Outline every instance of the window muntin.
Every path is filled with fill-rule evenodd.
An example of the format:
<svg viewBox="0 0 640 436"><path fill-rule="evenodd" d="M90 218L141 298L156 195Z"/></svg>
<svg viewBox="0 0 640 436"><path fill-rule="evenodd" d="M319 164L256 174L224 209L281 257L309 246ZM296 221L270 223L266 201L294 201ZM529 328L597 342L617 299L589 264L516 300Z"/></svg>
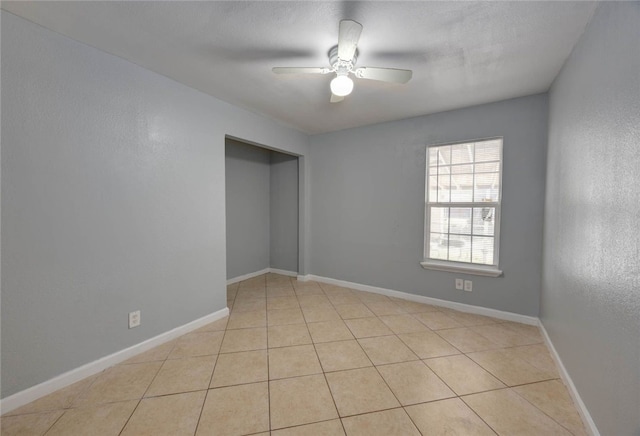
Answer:
<svg viewBox="0 0 640 436"><path fill-rule="evenodd" d="M426 262L431 261L458 263L498 268L500 203L501 202L502 138L490 139L451 144L437 145L427 147L427 157L425 213L425 233L424 256Z"/></svg>

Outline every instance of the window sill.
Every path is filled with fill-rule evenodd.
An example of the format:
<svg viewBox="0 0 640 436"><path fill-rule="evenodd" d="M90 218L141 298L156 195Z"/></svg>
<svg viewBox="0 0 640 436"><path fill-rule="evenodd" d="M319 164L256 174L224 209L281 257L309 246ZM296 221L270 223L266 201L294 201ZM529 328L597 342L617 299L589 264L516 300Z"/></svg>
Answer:
<svg viewBox="0 0 640 436"><path fill-rule="evenodd" d="M451 272L457 272L475 275L493 277L498 277L502 275L502 270L497 269L496 267L464 264L457 264L450 262L443 262L431 260L421 261L420 264L424 269L437 270Z"/></svg>

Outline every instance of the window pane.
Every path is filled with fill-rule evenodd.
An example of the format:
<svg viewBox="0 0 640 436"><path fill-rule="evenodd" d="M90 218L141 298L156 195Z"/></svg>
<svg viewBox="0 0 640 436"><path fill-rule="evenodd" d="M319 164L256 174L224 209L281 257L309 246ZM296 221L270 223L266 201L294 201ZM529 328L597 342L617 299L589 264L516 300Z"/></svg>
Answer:
<svg viewBox="0 0 640 436"><path fill-rule="evenodd" d="M490 201L498 201L499 191L499 173L482 173L475 176L474 202Z"/></svg>
<svg viewBox="0 0 640 436"><path fill-rule="evenodd" d="M471 262L471 236L454 235L450 235L449 240L449 260L453 261L464 262Z"/></svg>
<svg viewBox="0 0 640 436"><path fill-rule="evenodd" d="M450 208L450 222L449 233L466 234L471 234L471 218L472 208Z"/></svg>
<svg viewBox="0 0 640 436"><path fill-rule="evenodd" d="M438 191L437 202L450 202L450 167L446 166L444 167L437 167L438 173Z"/></svg>
<svg viewBox="0 0 640 436"><path fill-rule="evenodd" d="M438 259L447 260L448 254L448 235L439 233L430 233L429 252L429 257L434 259Z"/></svg>
<svg viewBox="0 0 640 436"><path fill-rule="evenodd" d="M438 151L437 147L432 147L428 148L428 165L430 166L434 166L438 165Z"/></svg>
<svg viewBox="0 0 640 436"><path fill-rule="evenodd" d="M493 140L489 141L484 141L475 143L475 162L496 161L500 160L500 156L501 140Z"/></svg>
<svg viewBox="0 0 640 436"><path fill-rule="evenodd" d="M452 189L451 192L451 202L473 202L473 175L469 174L463 174L461 175L452 175L451 182Z"/></svg>
<svg viewBox="0 0 640 436"><path fill-rule="evenodd" d="M491 207L492 208L473 208L473 235L479 235L494 236L495 216L495 208Z"/></svg>
<svg viewBox="0 0 640 436"><path fill-rule="evenodd" d="M438 196L437 201L441 203L448 203L450 200L450 193L448 184L448 180L446 186L443 186L441 183L438 190Z"/></svg>
<svg viewBox="0 0 640 436"><path fill-rule="evenodd" d="M473 172L473 165L456 165L451 167L452 173L453 174L472 174Z"/></svg>
<svg viewBox="0 0 640 436"><path fill-rule="evenodd" d="M473 162L473 144L457 144L451 146L451 163L454 164L470 163Z"/></svg>
<svg viewBox="0 0 640 436"><path fill-rule="evenodd" d="M433 233L449 233L449 208L432 207L430 210L431 215L430 218L430 231Z"/></svg>
<svg viewBox="0 0 640 436"><path fill-rule="evenodd" d="M447 179L451 171L451 167L447 165L441 165L436 168L437 172L438 175L443 177L447 177Z"/></svg>
<svg viewBox="0 0 640 436"><path fill-rule="evenodd" d="M428 200L432 203L437 201L437 189L438 191L437 175L433 176L429 176L428 188Z"/></svg>
<svg viewBox="0 0 640 436"><path fill-rule="evenodd" d="M436 148L438 152L438 157L439 165L449 165L451 162L451 146L442 146Z"/></svg>
<svg viewBox="0 0 640 436"><path fill-rule="evenodd" d="M500 163L498 162L491 162L489 163L484 163L476 164L475 167L475 172L478 173L495 172L499 172L500 168Z"/></svg>
<svg viewBox="0 0 640 436"><path fill-rule="evenodd" d="M472 238L472 243L473 247L472 252L472 262L482 264L493 265L494 239L493 237L474 236Z"/></svg>

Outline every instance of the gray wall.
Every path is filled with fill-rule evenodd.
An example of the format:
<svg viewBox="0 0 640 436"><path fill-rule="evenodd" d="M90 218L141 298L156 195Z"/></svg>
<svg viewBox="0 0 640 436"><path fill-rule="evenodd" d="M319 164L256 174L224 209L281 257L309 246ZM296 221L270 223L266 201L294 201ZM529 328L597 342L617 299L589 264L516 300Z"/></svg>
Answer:
<svg viewBox="0 0 640 436"><path fill-rule="evenodd" d="M543 205L547 133L547 95L539 95L422 117L364 127L310 137L311 176L310 266L312 274L377 286L410 293L534 316L538 316L541 265ZM483 138L504 135L503 199L500 256L500 265L504 272L504 277L490 278L422 269L423 241L425 158L427 144ZM473 280L473 293L455 291L454 277L465 277Z"/></svg>
<svg viewBox="0 0 640 436"><path fill-rule="evenodd" d="M226 190L227 274L227 278L232 278L268 268L270 263L270 156L272 152L268 150L237 141L227 139L225 164Z"/></svg>
<svg viewBox="0 0 640 436"><path fill-rule="evenodd" d="M299 217L298 198L298 157L272 152L271 156L270 193L270 267L292 272L298 272L298 221Z"/></svg>
<svg viewBox="0 0 640 436"><path fill-rule="evenodd" d="M544 243L544 259L541 310L541 319L600 432L604 435L640 435L640 429L640 164L640 3L614 3L600 5L587 29L554 83L550 92L549 147Z"/></svg>
<svg viewBox="0 0 640 436"><path fill-rule="evenodd" d="M196 91L123 60L61 36L3 11L1 24L2 80L2 299L1 303L2 393L3 397L226 307L225 156L225 135L239 137L305 156L308 136ZM142 326L127 330L127 312L142 309Z"/></svg>

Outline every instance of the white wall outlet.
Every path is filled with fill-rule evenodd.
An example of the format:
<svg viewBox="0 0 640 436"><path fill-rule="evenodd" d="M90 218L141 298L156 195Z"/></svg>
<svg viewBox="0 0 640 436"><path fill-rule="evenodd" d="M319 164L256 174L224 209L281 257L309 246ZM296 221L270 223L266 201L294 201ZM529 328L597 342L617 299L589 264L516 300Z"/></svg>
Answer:
<svg viewBox="0 0 640 436"><path fill-rule="evenodd" d="M136 327L138 327L141 323L141 312L139 309L138 311L130 312L129 315L129 329Z"/></svg>
<svg viewBox="0 0 640 436"><path fill-rule="evenodd" d="M455 279L455 288L458 290L463 290L464 284L462 283L464 283L463 279Z"/></svg>
<svg viewBox="0 0 640 436"><path fill-rule="evenodd" d="M470 280L465 280L464 283L464 291L471 292L472 292L472 281Z"/></svg>

